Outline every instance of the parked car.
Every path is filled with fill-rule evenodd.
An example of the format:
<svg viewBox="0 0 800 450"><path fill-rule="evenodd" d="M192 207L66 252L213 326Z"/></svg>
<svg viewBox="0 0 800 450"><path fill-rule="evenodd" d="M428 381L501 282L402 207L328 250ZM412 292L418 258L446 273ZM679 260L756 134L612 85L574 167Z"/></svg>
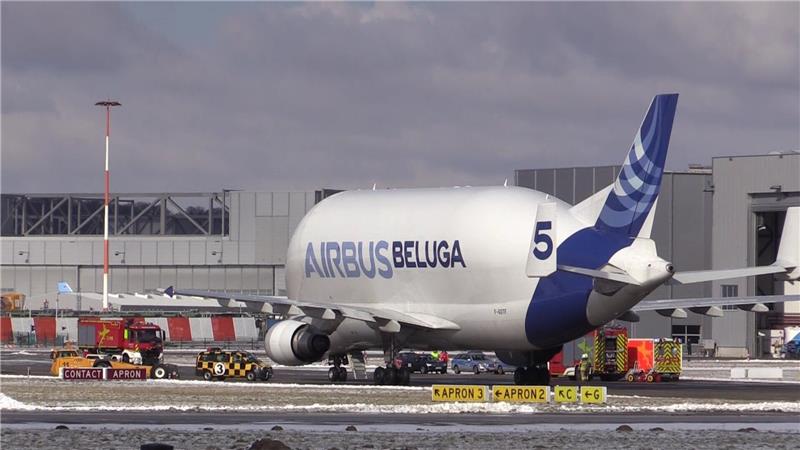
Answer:
<svg viewBox="0 0 800 450"><path fill-rule="evenodd" d="M482 352L469 352L456 355L451 358L451 366L454 373L458 374L462 371L471 371L476 374L484 372L495 372L495 363Z"/></svg>
<svg viewBox="0 0 800 450"><path fill-rule="evenodd" d="M494 365L494 373L500 375L507 373L513 373L517 368L517 366L512 365L504 363L499 358L495 357L490 359Z"/></svg>
<svg viewBox="0 0 800 450"><path fill-rule="evenodd" d="M397 360L399 365L408 367L413 372L419 372L424 374L430 372L447 373L447 364L442 361L435 360L428 354L423 354L412 352L402 352L398 354Z"/></svg>

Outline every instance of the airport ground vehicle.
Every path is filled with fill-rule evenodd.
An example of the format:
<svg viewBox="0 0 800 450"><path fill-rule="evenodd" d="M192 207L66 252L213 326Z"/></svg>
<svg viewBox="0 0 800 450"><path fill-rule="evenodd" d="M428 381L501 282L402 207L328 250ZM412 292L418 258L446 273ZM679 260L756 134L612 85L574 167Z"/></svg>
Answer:
<svg viewBox="0 0 800 450"><path fill-rule="evenodd" d="M0 298L0 311L5 312L9 312L18 311L24 309L25 301L25 294L18 292L3 292Z"/></svg>
<svg viewBox="0 0 800 450"><path fill-rule="evenodd" d="M626 380L630 382L639 381L649 382L670 381L678 381L682 370L682 343L673 340L661 338L662 339L628 339L628 356L630 363L630 367L625 376Z"/></svg>
<svg viewBox="0 0 800 450"><path fill-rule="evenodd" d="M494 369L493 370L495 374L502 375L506 373L510 373L514 372L517 368L517 366L505 363L501 360L497 358L490 358L492 364Z"/></svg>
<svg viewBox="0 0 800 450"><path fill-rule="evenodd" d="M469 352L456 355L451 359L451 366L454 373L458 374L464 371L470 371L476 374L484 372L494 372L495 368L494 361L486 356L483 352Z"/></svg>
<svg viewBox="0 0 800 450"><path fill-rule="evenodd" d="M145 368L147 372L147 377L158 379L176 379L180 376L177 366L170 364L142 365L129 363L117 360L112 360L105 355L89 354L84 356L74 349L66 348L64 349L55 349L51 351L51 358L52 360L50 372L52 376L59 376L60 368L75 368L106 367L123 369L138 368Z"/></svg>
<svg viewBox="0 0 800 450"><path fill-rule="evenodd" d="M408 367L412 372L418 372L423 374L430 373L441 373L443 374L447 372L447 365L444 361L436 360L429 354L424 353L406 352L400 352L398 356L397 360L400 367Z"/></svg>
<svg viewBox="0 0 800 450"><path fill-rule="evenodd" d="M156 365L163 361L163 345L165 333L158 325L147 323L142 318L112 319L82 318L78 322L78 347L85 352L92 354L106 355L111 359L133 364Z"/></svg>
<svg viewBox="0 0 800 450"><path fill-rule="evenodd" d="M595 377L599 377L605 381L611 381L618 380L624 377L629 369L628 364L628 341L627 328L611 326L597 329L594 333L594 340L593 355L590 378Z"/></svg>
<svg viewBox="0 0 800 450"><path fill-rule="evenodd" d="M241 351L226 351L219 348L210 348L205 351L199 353L196 358L196 362L195 373L199 376L208 381L217 380L223 380L228 377L233 378L244 378L250 381L260 380L265 381L269 380L272 376L273 372L272 367L262 361L249 352Z"/></svg>

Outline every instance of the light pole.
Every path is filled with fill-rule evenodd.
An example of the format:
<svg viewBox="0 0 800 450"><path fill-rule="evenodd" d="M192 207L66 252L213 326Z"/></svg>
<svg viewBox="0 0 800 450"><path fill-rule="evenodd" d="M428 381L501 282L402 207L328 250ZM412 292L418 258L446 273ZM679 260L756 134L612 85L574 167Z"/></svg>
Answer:
<svg viewBox="0 0 800 450"><path fill-rule="evenodd" d="M108 281L109 259L109 236L108 232L109 224L109 190L110 186L109 165L109 151L110 129L110 108L116 106L121 106L120 102L114 101L110 100L96 102L94 106L101 106L106 108L105 158L105 173L104 210L104 246L103 277L103 296L102 305L103 311L108 310Z"/></svg>

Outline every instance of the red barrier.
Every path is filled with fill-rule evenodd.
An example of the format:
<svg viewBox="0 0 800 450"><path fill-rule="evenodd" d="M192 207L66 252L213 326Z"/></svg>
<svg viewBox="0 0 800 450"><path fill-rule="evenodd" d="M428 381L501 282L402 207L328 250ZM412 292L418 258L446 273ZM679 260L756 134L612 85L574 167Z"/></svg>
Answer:
<svg viewBox="0 0 800 450"><path fill-rule="evenodd" d="M192 340L191 328L189 319L186 317L167 317L169 332L169 340L173 342L190 341Z"/></svg>
<svg viewBox="0 0 800 450"><path fill-rule="evenodd" d="M56 339L56 321L55 317L50 317L43 316L39 317L34 317L35 334L38 343L49 343L54 344Z"/></svg>
<svg viewBox="0 0 800 450"><path fill-rule="evenodd" d="M230 316L211 316L211 323L213 335L215 341L235 341L236 339L233 322L233 318Z"/></svg>
<svg viewBox="0 0 800 450"><path fill-rule="evenodd" d="M9 316L2 316L0 319L0 342L5 344L8 343L13 343L13 335L12 324L11 320Z"/></svg>

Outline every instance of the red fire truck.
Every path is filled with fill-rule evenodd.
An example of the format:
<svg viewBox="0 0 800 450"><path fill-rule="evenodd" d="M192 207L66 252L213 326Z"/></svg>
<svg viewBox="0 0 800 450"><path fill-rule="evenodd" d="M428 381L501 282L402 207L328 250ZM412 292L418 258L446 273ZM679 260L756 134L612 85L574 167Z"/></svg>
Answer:
<svg viewBox="0 0 800 450"><path fill-rule="evenodd" d="M112 359L135 364L154 365L160 364L163 360L163 345L165 338L165 333L158 325L147 323L141 318L104 319L94 318L81 318L78 322L78 347L88 354L106 355Z"/></svg>

